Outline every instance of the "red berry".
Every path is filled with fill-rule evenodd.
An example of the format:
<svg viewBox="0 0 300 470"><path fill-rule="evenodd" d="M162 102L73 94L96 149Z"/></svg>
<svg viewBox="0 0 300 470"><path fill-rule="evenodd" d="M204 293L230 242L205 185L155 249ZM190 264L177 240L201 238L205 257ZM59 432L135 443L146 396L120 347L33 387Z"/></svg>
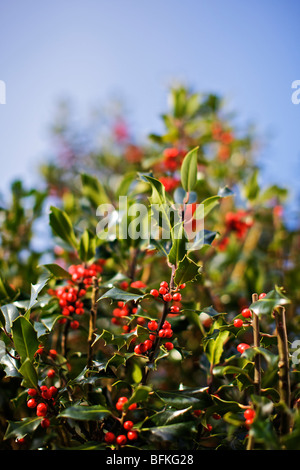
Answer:
<svg viewBox="0 0 300 470"><path fill-rule="evenodd" d="M26 439L21 437L22 438L17 438L16 441L16 443L20 444L24 444L26 441Z"/></svg>
<svg viewBox="0 0 300 470"><path fill-rule="evenodd" d="M186 286L186 284L184 283L180 285L179 288L180 289L184 289Z"/></svg>
<svg viewBox="0 0 300 470"><path fill-rule="evenodd" d="M37 405L37 403L35 399L33 398L32 398L28 400L27 403L27 407L32 408L32 409L36 407Z"/></svg>
<svg viewBox="0 0 300 470"><path fill-rule="evenodd" d="M135 403L131 404L128 408L128 410L135 410L137 408L137 404Z"/></svg>
<svg viewBox="0 0 300 470"><path fill-rule="evenodd" d="M167 294L163 295L163 300L166 302L170 302L172 299L172 297L170 293L165 293Z"/></svg>
<svg viewBox="0 0 300 470"><path fill-rule="evenodd" d="M128 400L128 398L124 397L120 397L117 402L116 405L116 409L120 411L122 410L124 405Z"/></svg>
<svg viewBox="0 0 300 470"><path fill-rule="evenodd" d="M252 316L252 313L250 309L248 308L244 308L241 313L244 318L248 318Z"/></svg>
<svg viewBox="0 0 300 470"><path fill-rule="evenodd" d="M171 324L167 321L166 320L162 326L163 329L170 329L171 328Z"/></svg>
<svg viewBox="0 0 300 470"><path fill-rule="evenodd" d="M263 299L267 294L266 293L262 293L259 295L259 299Z"/></svg>
<svg viewBox="0 0 300 470"><path fill-rule="evenodd" d="M247 419L245 422L245 426L249 429L253 422L253 419Z"/></svg>
<svg viewBox="0 0 300 470"><path fill-rule="evenodd" d="M165 336L165 331L167 330L162 329L160 331L159 329L158 335L160 338L164 338Z"/></svg>
<svg viewBox="0 0 300 470"><path fill-rule="evenodd" d="M158 326L158 323L155 321L150 321L148 324L148 329L152 331L153 331L157 330Z"/></svg>
<svg viewBox="0 0 300 470"><path fill-rule="evenodd" d="M237 347L238 352L240 352L241 354L247 349L251 347L248 344L244 343L240 343Z"/></svg>
<svg viewBox="0 0 300 470"><path fill-rule="evenodd" d="M155 341L156 337L155 335L151 334L149 336L149 340L153 342Z"/></svg>
<svg viewBox="0 0 300 470"><path fill-rule="evenodd" d="M241 319L235 319L233 323L236 328L239 328L243 326L243 320Z"/></svg>
<svg viewBox="0 0 300 470"><path fill-rule="evenodd" d="M47 373L47 376L50 378L54 377L56 373L54 369L49 369Z"/></svg>
<svg viewBox="0 0 300 470"><path fill-rule="evenodd" d="M182 297L180 293L175 293L173 296L173 300L175 301L179 301L183 298Z"/></svg>
<svg viewBox="0 0 300 470"><path fill-rule="evenodd" d="M43 418L41 422L42 423L40 423L43 428L48 428L50 425L50 420L47 418Z"/></svg>
<svg viewBox="0 0 300 470"><path fill-rule="evenodd" d="M79 323L77 320L73 320L72 322L71 320L70 327L75 330L76 329L78 329L80 324Z"/></svg>
<svg viewBox="0 0 300 470"><path fill-rule="evenodd" d="M55 358L56 358L57 354L57 351L54 349L50 349L49 354L50 357Z"/></svg>
<svg viewBox="0 0 300 470"><path fill-rule="evenodd" d="M173 336L173 332L172 329L168 328L164 330L164 335L163 337L167 338L171 338Z"/></svg>
<svg viewBox="0 0 300 470"><path fill-rule="evenodd" d="M46 400L50 400L52 397L51 393L48 389L46 390L45 390L41 392L42 398L44 398Z"/></svg>
<svg viewBox="0 0 300 470"><path fill-rule="evenodd" d="M127 443L127 439L125 435L119 435L116 440L117 442L117 444L121 445L125 445Z"/></svg>
<svg viewBox="0 0 300 470"><path fill-rule="evenodd" d="M138 355L141 355L142 353L141 345L139 344L140 345L136 345L134 349L134 353Z"/></svg>
<svg viewBox="0 0 300 470"><path fill-rule="evenodd" d="M106 443L110 444L114 443L116 438L114 433L110 432L107 432L104 439Z"/></svg>
<svg viewBox="0 0 300 470"><path fill-rule="evenodd" d="M247 409L246 409L244 413L244 417L246 420L251 419L253 420L255 416L255 410L254 410L250 408L249 408Z"/></svg>
<svg viewBox="0 0 300 470"><path fill-rule="evenodd" d="M44 349L45 348L41 347L37 349L36 354L42 354L44 350Z"/></svg>
<svg viewBox="0 0 300 470"><path fill-rule="evenodd" d="M177 306L172 306L170 310L172 311L170 312L177 313L180 311L180 308Z"/></svg>
<svg viewBox="0 0 300 470"><path fill-rule="evenodd" d="M84 309L82 308L76 308L75 311L76 314L79 315L83 315L84 313Z"/></svg>
<svg viewBox="0 0 300 470"><path fill-rule="evenodd" d="M166 342L164 345L167 350L169 351L173 349L174 347L173 343L169 342Z"/></svg>
<svg viewBox="0 0 300 470"><path fill-rule="evenodd" d="M125 430L129 431L133 428L134 424L132 421L126 421L123 426Z"/></svg>
<svg viewBox="0 0 300 470"><path fill-rule="evenodd" d="M163 281L160 283L160 287L163 287L167 289L169 287L168 282L164 281Z"/></svg>
<svg viewBox="0 0 300 470"><path fill-rule="evenodd" d="M36 396L37 392L37 390L33 388L29 388L27 392L29 396L33 397Z"/></svg>
<svg viewBox="0 0 300 470"><path fill-rule="evenodd" d="M146 348L146 350L150 350L152 348L153 344L153 342L149 339L150 340L145 340L144 345Z"/></svg>
<svg viewBox="0 0 300 470"><path fill-rule="evenodd" d="M151 295L155 297L158 297L159 295L159 293L157 289L152 289L150 292Z"/></svg>
<svg viewBox="0 0 300 470"><path fill-rule="evenodd" d="M37 406L37 408L36 412L37 416L42 417L44 417L47 413L48 408L46 404L44 403L39 403Z"/></svg>
<svg viewBox="0 0 300 470"><path fill-rule="evenodd" d="M78 295L80 297L82 297L86 295L86 290L84 289L80 289Z"/></svg>
<svg viewBox="0 0 300 470"><path fill-rule="evenodd" d="M57 393L58 391L56 387L55 386L51 386L49 389L49 390L51 397L54 397Z"/></svg>
<svg viewBox="0 0 300 470"><path fill-rule="evenodd" d="M164 295L167 293L167 289L164 287L160 287L159 290L159 294Z"/></svg>
<svg viewBox="0 0 300 470"><path fill-rule="evenodd" d="M131 440L136 440L138 439L138 435L137 431L129 431L127 434L128 439Z"/></svg>

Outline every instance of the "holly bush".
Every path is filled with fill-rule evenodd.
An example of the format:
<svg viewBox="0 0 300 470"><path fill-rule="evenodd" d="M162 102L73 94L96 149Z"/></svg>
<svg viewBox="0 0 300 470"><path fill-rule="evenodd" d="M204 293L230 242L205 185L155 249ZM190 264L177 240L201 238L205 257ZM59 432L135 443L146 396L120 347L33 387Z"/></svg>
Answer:
<svg viewBox="0 0 300 470"><path fill-rule="evenodd" d="M0 313L1 412L0 417L1 449L80 450L116 449L149 450L212 450L299 449L300 432L297 342L299 335L299 231L289 224L287 188L263 184L258 157L256 137L251 129L239 127L219 96L194 93L182 86L170 90L168 111L162 115L163 131L140 143L131 135L124 117L107 115L109 130L99 144L93 133L76 128L65 107L53 127L56 157L41 167L42 189L26 189L20 180L13 183L10 197L1 206Z"/></svg>

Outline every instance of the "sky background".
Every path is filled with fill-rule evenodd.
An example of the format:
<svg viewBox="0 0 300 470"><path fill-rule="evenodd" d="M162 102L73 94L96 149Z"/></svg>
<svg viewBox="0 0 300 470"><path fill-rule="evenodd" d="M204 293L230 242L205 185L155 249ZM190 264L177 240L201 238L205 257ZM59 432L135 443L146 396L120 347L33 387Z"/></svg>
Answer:
<svg viewBox="0 0 300 470"><path fill-rule="evenodd" d="M241 121L255 123L258 133L265 144L260 157L264 182L272 182L286 186L291 190L293 199L299 190L300 160L300 105L291 103L292 82L300 78L300 30L299 26L300 4L297 0L152 0L0 0L0 79L6 83L6 105L0 105L0 143L1 177L0 192L5 192L13 179L22 177L29 185L38 183L37 165L51 154L49 131L59 99L66 97L72 100L79 119L92 108L105 103L113 96L121 96L126 104L134 132L142 137L161 130L160 114L167 110L167 91L174 80L183 82L197 91L217 93L226 97L229 108L237 112Z"/></svg>

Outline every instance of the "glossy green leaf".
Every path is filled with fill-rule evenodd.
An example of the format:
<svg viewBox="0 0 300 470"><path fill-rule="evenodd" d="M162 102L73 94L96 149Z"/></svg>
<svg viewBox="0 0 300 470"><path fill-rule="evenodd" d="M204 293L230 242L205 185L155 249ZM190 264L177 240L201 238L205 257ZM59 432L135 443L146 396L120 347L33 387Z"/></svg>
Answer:
<svg viewBox="0 0 300 470"><path fill-rule="evenodd" d="M22 363L28 358L31 362L38 348L39 342L37 338L37 333L32 325L29 320L22 316L20 316L13 321L12 330L12 336L16 350L20 356Z"/></svg>
<svg viewBox="0 0 300 470"><path fill-rule="evenodd" d="M29 388L37 388L38 384L38 377L37 372L34 366L30 360L28 357L22 364L20 368L19 369L20 374L24 377L24 381L23 385Z"/></svg>
<svg viewBox="0 0 300 470"><path fill-rule="evenodd" d="M8 421L8 426L5 434L4 439L19 438L25 437L27 434L32 435L32 434L37 428L40 424L42 418L38 417L27 417L29 418L25 418L20 421Z"/></svg>
<svg viewBox="0 0 300 470"><path fill-rule="evenodd" d="M67 408L61 412L58 416L60 418L70 418L76 420L98 421L108 417L112 414L106 407L99 405L90 406L84 405L75 405Z"/></svg>
<svg viewBox="0 0 300 470"><path fill-rule="evenodd" d="M118 288L115 287L109 290L98 299L98 301L108 298L108 299L122 301L126 303L130 301L132 301L136 302L143 298L145 294L137 294L124 291Z"/></svg>
<svg viewBox="0 0 300 470"><path fill-rule="evenodd" d="M15 305L11 304L7 304L0 307L3 317L3 319L1 315L1 324L6 327L5 328L8 333L10 333L13 322L20 315L19 311ZM4 318L4 323L3 321Z"/></svg>
<svg viewBox="0 0 300 470"><path fill-rule="evenodd" d="M197 147L192 150L186 154L182 163L181 170L181 182L183 187L185 191L189 192L194 190L197 183L197 156L199 147Z"/></svg>
<svg viewBox="0 0 300 470"><path fill-rule="evenodd" d="M252 303L249 308L258 315L265 314L271 314L275 307L290 304L291 301L283 294L282 289L275 285L275 289L267 293L265 297L257 301Z"/></svg>
<svg viewBox="0 0 300 470"><path fill-rule="evenodd" d="M185 256L187 251L186 248L187 240L183 226L180 224L181 225L177 228L174 227L171 232L172 236L172 246L168 255L168 257L169 263L175 266L178 266L178 264Z"/></svg>
<svg viewBox="0 0 300 470"><path fill-rule="evenodd" d="M227 341L230 335L230 332L226 330L222 330L224 331L215 331L210 339L206 342L205 347L205 351L207 355L209 362L213 365L217 365L220 361L223 353L224 347L224 345Z"/></svg>
<svg viewBox="0 0 300 470"><path fill-rule="evenodd" d="M182 409L190 407L194 409L202 409L212 404L211 396L205 392L197 391L197 393L192 393L187 390L179 391L163 391L159 390L161 391L156 391L156 395L167 405L177 409Z"/></svg>
<svg viewBox="0 0 300 470"><path fill-rule="evenodd" d="M185 255L183 259L179 261L178 266L175 272L175 276L174 279L176 284L179 285L185 283L194 281L196 279L200 272L201 267L192 260L186 255Z"/></svg>
<svg viewBox="0 0 300 470"><path fill-rule="evenodd" d="M49 280L49 276L44 274L39 278L39 279L37 283L33 285L31 285L31 294L29 303L27 307L27 311L29 311L32 307L36 305L38 301L38 296L40 292L41 292L48 282Z"/></svg>
<svg viewBox="0 0 300 470"><path fill-rule="evenodd" d="M86 229L83 233L80 239L79 250L79 256L82 261L86 262L90 260L95 257L96 249L96 239L94 235L90 230Z"/></svg>
<svg viewBox="0 0 300 470"><path fill-rule="evenodd" d="M50 210L51 210L49 217L50 222L50 226L51 226L55 234L71 246L77 251L78 246L78 242L75 235L71 221L69 217L66 212L58 208L51 206Z"/></svg>
<svg viewBox="0 0 300 470"><path fill-rule="evenodd" d="M51 264L47 264L43 265L50 273L54 275L55 278L60 279L71 279L71 276L68 271L67 271L60 266L54 263L49 263Z"/></svg>
<svg viewBox="0 0 300 470"><path fill-rule="evenodd" d="M124 410L128 409L129 406L134 403L141 403L147 401L148 398L150 393L152 392L152 388L150 386L138 385L134 390L131 396L127 402L125 403L123 408Z"/></svg>

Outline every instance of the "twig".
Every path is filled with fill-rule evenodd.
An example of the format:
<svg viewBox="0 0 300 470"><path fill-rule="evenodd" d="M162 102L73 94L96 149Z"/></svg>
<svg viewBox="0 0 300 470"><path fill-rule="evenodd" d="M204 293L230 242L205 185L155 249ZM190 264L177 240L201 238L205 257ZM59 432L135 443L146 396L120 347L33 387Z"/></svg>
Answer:
<svg viewBox="0 0 300 470"><path fill-rule="evenodd" d="M91 300L91 306L89 322L88 344L87 363L87 367L89 370L92 366L93 362L94 348L93 346L95 330L96 330L97 307L97 301L99 288L99 284L98 280L95 276L93 279L92 295Z"/></svg>
<svg viewBox="0 0 300 470"><path fill-rule="evenodd" d="M277 340L279 357L278 366L279 388L280 400L283 402L287 409L283 409L281 413L281 421L280 430L281 434L286 434L290 432L291 422L290 415L288 411L290 407L291 395L290 385L289 362L288 342L287 335L285 312L285 307L279 306L274 309L273 314L275 319Z"/></svg>
<svg viewBox="0 0 300 470"><path fill-rule="evenodd" d="M254 359L254 381L255 393L260 396L261 390L261 359L260 354L256 354L255 358ZM254 347L259 347L260 345L259 319L258 315L254 312L253 313L253 319L252 323L253 331L253 341ZM258 296L255 292L252 296L252 302L256 302L258 300Z"/></svg>
<svg viewBox="0 0 300 470"><path fill-rule="evenodd" d="M154 362L160 345L161 339L158 335L157 335L154 342L153 348L149 356L149 358L148 365L145 366L141 383L144 385L146 384L151 368L149 365L152 366ZM164 302L164 307L162 315L160 319L158 327L158 331L161 329L166 319L169 312L169 302ZM170 282L170 291L174 290L175 288L175 283L174 279L175 275L175 266L172 266L172 272Z"/></svg>

